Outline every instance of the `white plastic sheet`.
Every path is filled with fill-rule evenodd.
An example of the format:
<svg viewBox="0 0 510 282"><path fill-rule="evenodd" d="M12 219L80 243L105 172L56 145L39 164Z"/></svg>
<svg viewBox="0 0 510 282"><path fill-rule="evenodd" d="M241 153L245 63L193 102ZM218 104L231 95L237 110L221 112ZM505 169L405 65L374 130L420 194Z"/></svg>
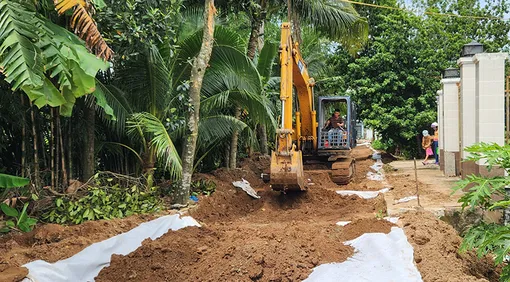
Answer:
<svg viewBox="0 0 510 282"><path fill-rule="evenodd" d="M385 193L389 191L389 189L387 188L382 189L377 191L366 191L346 190L337 190L336 193L341 195L344 196L356 195L364 199L370 199L375 198L381 193Z"/></svg>
<svg viewBox="0 0 510 282"><path fill-rule="evenodd" d="M335 282L339 281L346 282L398 282L402 281L411 282L421 282L422 278L414 263L413 254L413 249L401 228L393 227L389 234L377 233L367 233L353 240L345 242L346 245L350 245L356 250L355 254L346 261L341 263L331 263L320 265L314 268L313 273L304 281L311 282Z"/></svg>
<svg viewBox="0 0 510 282"><path fill-rule="evenodd" d="M414 200L416 200L418 198L415 194L414 196L409 196L399 199L395 201L395 204L408 202Z"/></svg>
<svg viewBox="0 0 510 282"><path fill-rule="evenodd" d="M93 244L70 258L53 263L40 260L23 265L24 267L28 268L29 273L23 282L84 282L93 281L102 269L110 264L112 254L126 255L134 251L141 246L142 241L148 238L155 239L160 237L170 230L176 230L190 226L201 226L191 216L181 217L177 214L160 217L147 223L142 223L137 227L125 233L120 234L104 241Z"/></svg>
<svg viewBox="0 0 510 282"><path fill-rule="evenodd" d="M350 223L352 222L350 221L340 221L336 223L336 225L341 226L345 226Z"/></svg>
<svg viewBox="0 0 510 282"><path fill-rule="evenodd" d="M249 182L243 178L242 181L236 181L231 183L235 186L235 187L240 188L244 191L250 196L254 198L259 199L260 197L256 192L251 186Z"/></svg>
<svg viewBox="0 0 510 282"><path fill-rule="evenodd" d="M384 180L384 176L382 174L378 173L376 173L369 171L367 174L367 179L375 181L382 181Z"/></svg>

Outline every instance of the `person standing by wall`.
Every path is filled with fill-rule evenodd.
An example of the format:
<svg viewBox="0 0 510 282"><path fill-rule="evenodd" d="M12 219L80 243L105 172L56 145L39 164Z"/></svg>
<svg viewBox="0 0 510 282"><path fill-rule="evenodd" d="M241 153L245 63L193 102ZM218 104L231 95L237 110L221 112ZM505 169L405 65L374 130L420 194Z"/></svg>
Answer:
<svg viewBox="0 0 510 282"><path fill-rule="evenodd" d="M429 156L433 156L432 143L432 138L427 130L424 130L422 133L423 137L422 138L422 148L425 150L426 156L423 162L423 165L427 165Z"/></svg>
<svg viewBox="0 0 510 282"><path fill-rule="evenodd" d="M439 123L435 122L431 124L431 127L434 131L432 146L433 151L435 159L435 164L438 165L439 165L439 145L438 147L439 133L438 124Z"/></svg>

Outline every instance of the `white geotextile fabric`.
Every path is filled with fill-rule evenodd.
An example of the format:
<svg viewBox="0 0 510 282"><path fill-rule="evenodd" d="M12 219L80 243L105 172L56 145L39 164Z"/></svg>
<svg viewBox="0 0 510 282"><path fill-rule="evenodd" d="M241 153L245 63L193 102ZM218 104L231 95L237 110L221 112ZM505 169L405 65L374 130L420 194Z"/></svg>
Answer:
<svg viewBox="0 0 510 282"><path fill-rule="evenodd" d="M403 281L410 282L421 282L422 278L414 263L413 254L413 249L401 228L392 227L390 234L376 233L367 233L353 240L343 243L355 247L355 254L344 262L323 264L315 267L309 277L303 281L312 282L326 282L330 281L334 282L338 281L347 282L399 282Z"/></svg>
<svg viewBox="0 0 510 282"><path fill-rule="evenodd" d="M259 199L260 197L257 193L251 186L249 182L243 178L242 181L236 181L231 183L235 186L235 187L240 188L244 191L250 196L254 198Z"/></svg>
<svg viewBox="0 0 510 282"><path fill-rule="evenodd" d="M398 223L399 217L384 217L383 219L388 221L394 224ZM351 223L353 221L340 221L336 223L336 225L341 226L345 226Z"/></svg>
<svg viewBox="0 0 510 282"><path fill-rule="evenodd" d="M84 282L93 281L102 269L110 264L112 254L126 255L136 250L146 238L150 238L153 240L160 237L170 230L174 231L189 226L201 226L190 216L181 217L177 214L160 217L149 222L143 223L131 230L108 239L91 245L75 255L67 259L52 263L40 260L31 262L24 265L30 272L22 282Z"/></svg>
<svg viewBox="0 0 510 282"><path fill-rule="evenodd" d="M409 196L396 200L395 203L403 203L408 202L414 200L416 200L418 198L415 194L414 196Z"/></svg>
<svg viewBox="0 0 510 282"><path fill-rule="evenodd" d="M370 199L375 198L381 193L385 193L389 191L389 189L387 188L382 189L377 191L366 191L346 190L337 190L336 193L341 195L344 196L356 195L364 199Z"/></svg>

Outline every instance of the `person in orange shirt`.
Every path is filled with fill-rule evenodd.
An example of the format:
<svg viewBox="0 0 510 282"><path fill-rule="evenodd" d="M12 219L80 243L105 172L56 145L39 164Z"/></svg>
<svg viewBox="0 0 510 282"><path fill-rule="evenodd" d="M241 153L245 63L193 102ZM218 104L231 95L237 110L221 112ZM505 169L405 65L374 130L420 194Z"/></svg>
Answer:
<svg viewBox="0 0 510 282"><path fill-rule="evenodd" d="M422 138L422 147L425 151L426 152L426 156L423 162L423 165L427 165L429 163L427 163L429 156L433 156L434 154L432 148L432 138L429 134L427 130L424 130L422 133L423 137Z"/></svg>
<svg viewBox="0 0 510 282"><path fill-rule="evenodd" d="M439 133L438 124L439 123L435 122L431 124L431 127L434 131L432 146L434 155L435 157L435 164L438 165L439 165L439 146L438 148Z"/></svg>

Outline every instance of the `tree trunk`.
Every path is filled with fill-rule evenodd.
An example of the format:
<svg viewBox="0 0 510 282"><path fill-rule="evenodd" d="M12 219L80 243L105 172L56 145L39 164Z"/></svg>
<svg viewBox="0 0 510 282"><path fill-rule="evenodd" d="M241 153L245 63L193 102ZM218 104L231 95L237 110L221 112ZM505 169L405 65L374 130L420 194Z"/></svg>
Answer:
<svg viewBox="0 0 510 282"><path fill-rule="evenodd" d="M224 167L229 168L230 166L229 161L230 161L229 157L230 151L230 147L227 145L226 144L224 151Z"/></svg>
<svg viewBox="0 0 510 282"><path fill-rule="evenodd" d="M200 108L200 96L204 75L212 52L214 40L214 18L216 13L216 9L214 5L214 0L206 0L204 14L204 29L201 48L199 53L193 62L190 79L191 85L189 92L189 101L192 107L188 110L187 123L187 136L185 142L185 147L182 159L183 164L181 184L181 189L176 193L175 202L181 205L186 205L190 194L191 186L191 180L193 171L196 146L198 135L198 128Z"/></svg>
<svg viewBox="0 0 510 282"><path fill-rule="evenodd" d="M85 127L86 132L84 138L83 154L82 158L82 181L86 181L92 177L94 173L95 163L94 164L95 156L95 152L94 148L95 144L95 109L91 106L85 105L84 109Z"/></svg>
<svg viewBox="0 0 510 282"><path fill-rule="evenodd" d="M263 43L264 21L265 23L266 16L267 0L262 0L260 3L260 7L261 7L259 11L254 11L252 15L250 36L248 44L247 56L252 60L254 59L257 49L260 51L262 49Z"/></svg>
<svg viewBox="0 0 510 282"><path fill-rule="evenodd" d="M50 147L51 155L50 153L51 159L50 163L51 177L51 189L55 190L55 188L57 183L55 171L56 171L55 166L55 149L56 151L55 141L54 114L53 108L50 108L50 119L51 117L50 124L50 128L51 132L50 133L51 137L50 142Z"/></svg>
<svg viewBox="0 0 510 282"><path fill-rule="evenodd" d="M237 165L237 160L238 142L239 132L236 128L233 132L231 140L229 158L230 156L229 164L229 168L231 169L235 169ZM241 108L238 106L236 106L235 117L236 119L240 119L241 112Z"/></svg>
<svg viewBox="0 0 510 282"><path fill-rule="evenodd" d="M259 27L258 46L258 50L262 50L264 46L265 28L265 17L261 22Z"/></svg>
<svg viewBox="0 0 510 282"><path fill-rule="evenodd" d="M258 128L259 137L259 141L260 151L262 155L268 155L268 143L266 127L264 124L259 124L257 130Z"/></svg>
<svg viewBox="0 0 510 282"><path fill-rule="evenodd" d="M68 176L66 167L65 156L65 151L63 141L62 131L61 124L60 114L59 112L56 118L57 118L57 124L59 140L59 143L61 155L61 159L62 179L62 188L64 192L66 187L67 189L68 183Z"/></svg>
<svg viewBox="0 0 510 282"><path fill-rule="evenodd" d="M68 159L69 175L69 179L73 179L73 167L72 148L72 115L69 119L69 124L67 134L67 155Z"/></svg>
<svg viewBox="0 0 510 282"><path fill-rule="evenodd" d="M293 34L294 40L300 44L298 45L302 45L301 27L300 22L300 18L297 12L292 12L292 16Z"/></svg>
<svg viewBox="0 0 510 282"><path fill-rule="evenodd" d="M29 99L29 103L31 110L31 114L32 130L33 140L34 160L34 178L35 178L34 182L36 189L40 189L41 188L40 177L39 165L38 148L38 142L36 126L35 122L35 118L34 109L32 105L32 103Z"/></svg>
<svg viewBox="0 0 510 282"><path fill-rule="evenodd" d="M252 16L251 31L248 46L247 56L253 61L257 48L260 53L264 45L264 27L266 16L267 0L262 0L260 4L261 9L257 14ZM267 135L265 125L260 125L256 127L260 137L259 142L260 150L262 154L266 155L268 150L267 145Z"/></svg>
<svg viewBox="0 0 510 282"><path fill-rule="evenodd" d="M26 116L24 104L24 94L19 95L21 99L22 117L22 130L21 151L21 176L25 178L26 164Z"/></svg>

